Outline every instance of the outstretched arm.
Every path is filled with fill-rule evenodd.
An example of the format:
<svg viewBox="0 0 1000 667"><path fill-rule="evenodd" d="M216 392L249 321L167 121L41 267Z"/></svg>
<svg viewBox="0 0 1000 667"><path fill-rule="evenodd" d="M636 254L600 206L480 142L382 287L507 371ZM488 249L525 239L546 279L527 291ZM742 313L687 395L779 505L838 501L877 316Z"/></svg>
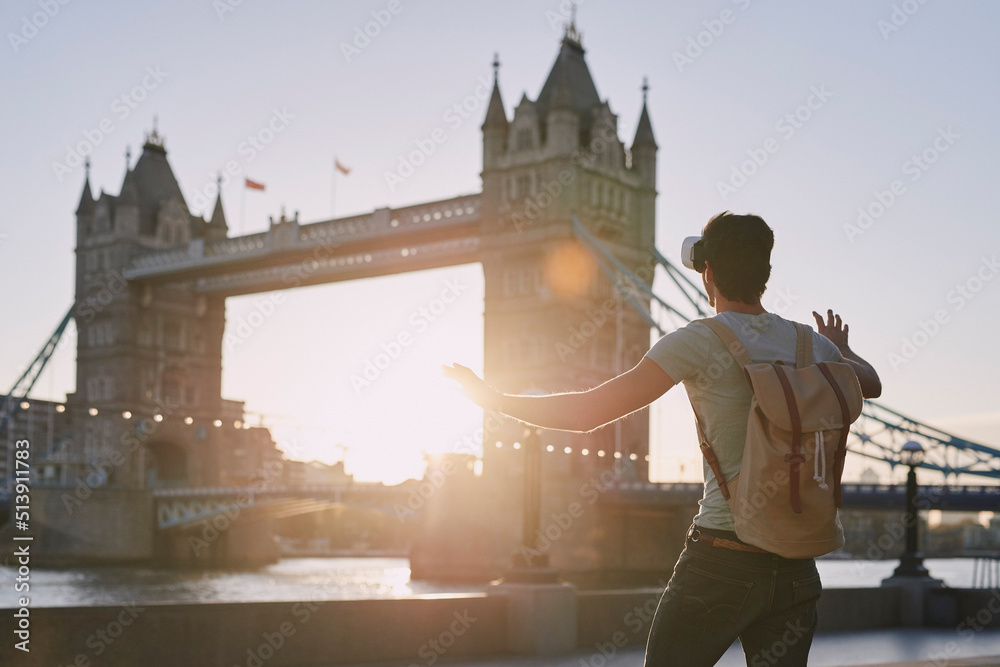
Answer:
<svg viewBox="0 0 1000 667"><path fill-rule="evenodd" d="M813 312L817 325L818 332L828 338L838 347L845 362L850 364L856 372L862 391L863 398L876 398L881 395L882 387L880 379L874 368L866 361L851 350L848 344L849 325L843 323L839 314L835 315L832 310L828 310L826 322L817 312Z"/></svg>
<svg viewBox="0 0 1000 667"><path fill-rule="evenodd" d="M648 405L676 384L654 361L643 358L634 368L592 389L580 392L537 396L520 396L503 394L486 383L467 367L457 364L442 367L445 375L459 382L467 395L477 404L484 408L496 410L519 420L539 427L567 431L588 432L614 421Z"/></svg>

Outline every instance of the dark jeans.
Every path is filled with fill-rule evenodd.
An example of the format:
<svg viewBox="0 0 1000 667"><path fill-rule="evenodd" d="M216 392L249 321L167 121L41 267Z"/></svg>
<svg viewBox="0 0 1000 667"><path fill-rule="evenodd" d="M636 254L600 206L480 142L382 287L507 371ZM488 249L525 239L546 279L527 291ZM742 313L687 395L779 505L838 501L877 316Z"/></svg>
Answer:
<svg viewBox="0 0 1000 667"><path fill-rule="evenodd" d="M817 619L816 604L822 589L814 558L787 559L774 554L745 552L699 543L688 537L655 613L646 649L645 664L650 667L678 666L697 667L714 665L738 636L750 667L805 666ZM700 529L705 533L738 541L733 532Z"/></svg>

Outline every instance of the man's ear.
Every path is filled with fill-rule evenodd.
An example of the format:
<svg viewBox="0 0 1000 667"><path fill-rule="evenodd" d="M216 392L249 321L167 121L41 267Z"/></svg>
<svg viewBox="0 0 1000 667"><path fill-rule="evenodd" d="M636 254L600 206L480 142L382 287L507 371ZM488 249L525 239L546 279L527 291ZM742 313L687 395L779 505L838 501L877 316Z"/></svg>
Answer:
<svg viewBox="0 0 1000 667"><path fill-rule="evenodd" d="M705 280L710 283L714 283L714 274L711 265L707 259L705 262L705 268L704 272Z"/></svg>

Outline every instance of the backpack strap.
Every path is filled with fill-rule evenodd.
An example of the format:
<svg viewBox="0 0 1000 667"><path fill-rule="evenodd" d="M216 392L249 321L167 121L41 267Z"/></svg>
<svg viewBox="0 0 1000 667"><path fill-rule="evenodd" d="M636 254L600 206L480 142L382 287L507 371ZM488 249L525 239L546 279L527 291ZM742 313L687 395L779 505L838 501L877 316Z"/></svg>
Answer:
<svg viewBox="0 0 1000 667"><path fill-rule="evenodd" d="M847 451L846 445L851 420L846 398L841 388L835 380L826 362L822 362L817 365L836 395L842 414L842 425L838 444L834 458L834 492L836 507L842 508L841 478Z"/></svg>
<svg viewBox="0 0 1000 667"><path fill-rule="evenodd" d="M791 454L785 454L784 459L790 466L789 474L790 502L792 511L797 514L802 512L799 491L799 471L800 465L805 459L800 451L802 432L801 420L796 400L783 365L775 363L772 367L776 373L785 397L790 416L792 431Z"/></svg>
<svg viewBox="0 0 1000 667"><path fill-rule="evenodd" d="M798 322L794 322L797 333L796 354L796 368L801 369L813 364L812 337L812 333L809 327Z"/></svg>
<svg viewBox="0 0 1000 667"><path fill-rule="evenodd" d="M730 327L720 320L713 318L705 318L696 321L703 323L711 329L721 341L732 356L741 367L751 365L752 361L749 356L743 344L736 336Z"/></svg>
<svg viewBox="0 0 1000 667"><path fill-rule="evenodd" d="M700 449L716 480L724 498L728 501L730 497L730 492L724 476L721 470L721 466L713 449L708 441L702 426L696 412L695 413L696 423L699 439ZM694 406L692 402L692 408L694 411Z"/></svg>
<svg viewBox="0 0 1000 667"><path fill-rule="evenodd" d="M713 318L704 318L696 321L706 325L715 333L730 354L741 368L753 364L744 346L730 327L720 320ZM725 499L729 501L730 493L717 456L707 438L692 402L692 409L695 414L700 449L714 476Z"/></svg>

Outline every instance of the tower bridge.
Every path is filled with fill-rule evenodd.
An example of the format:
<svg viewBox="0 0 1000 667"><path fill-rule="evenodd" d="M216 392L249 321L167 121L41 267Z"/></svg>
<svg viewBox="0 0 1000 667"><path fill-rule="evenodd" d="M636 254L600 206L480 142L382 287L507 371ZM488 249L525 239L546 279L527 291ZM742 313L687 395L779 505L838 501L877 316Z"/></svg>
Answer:
<svg viewBox="0 0 1000 667"><path fill-rule="evenodd" d="M93 195L88 168L76 215L76 264L77 388L54 421L59 431L39 465L52 487L38 489L50 537L39 541L39 551L111 561L150 556L155 528L174 528L216 516L255 470L281 458L266 428L247 428L242 404L221 396L222 354L227 297L478 262L484 274L484 372L486 380L506 393L571 391L592 387L635 365L648 348L651 329L669 330L662 317L681 323L710 311L700 289L656 250L657 147L643 89L641 113L629 144L618 136L618 116L598 93L587 64L579 32L570 27L536 99L523 95L510 118L503 103L496 60L493 87L482 127L482 190L441 200L306 223L282 213L264 232L231 237L219 192L209 219L191 213L167 157L165 142L155 129L147 135L139 161L127 167L118 193ZM587 520L588 537L559 547L575 569L646 568L653 562L674 562L663 546L685 528L697 499L694 488L648 486L649 420L642 411L614 427L587 434L546 432L545 443L556 451L614 452L614 457L561 456L546 458L546 510L557 514L579 494L579 482L623 459L634 463L618 471L615 489L601 497L599 515ZM425 537L415 549L416 568L489 571L517 545L521 501L519 472L510 448L484 447L482 478L450 481L432 500L442 511L426 513ZM850 444L851 452L896 464L901 438L925 440L939 472L1000 477L998 450L950 436L870 402ZM289 488L253 494L261 516L320 509L344 498ZM8 443L24 423L17 414L41 368L35 363L3 402L0 441ZM615 326L600 326L568 356L558 354L567 333L615 298ZM891 492L844 488L846 501L892 505ZM651 290L655 266L671 280L677 300L666 300ZM645 525L639 519L653 504L675 508L663 525ZM490 436L510 444L523 438L523 426L508 421ZM71 516L64 509L83 484L94 495ZM951 494L971 508L992 491ZM233 451L250 452L250 467L233 468ZM94 527L112 525L118 530L100 541L89 534ZM3 459L5 481L11 478L12 450ZM96 467L104 471L95 485L84 482ZM51 339L35 362L51 357ZM487 546L473 554L465 547L473 541ZM629 555L630 538L643 556ZM386 490L378 502L388 502L395 492Z"/></svg>

